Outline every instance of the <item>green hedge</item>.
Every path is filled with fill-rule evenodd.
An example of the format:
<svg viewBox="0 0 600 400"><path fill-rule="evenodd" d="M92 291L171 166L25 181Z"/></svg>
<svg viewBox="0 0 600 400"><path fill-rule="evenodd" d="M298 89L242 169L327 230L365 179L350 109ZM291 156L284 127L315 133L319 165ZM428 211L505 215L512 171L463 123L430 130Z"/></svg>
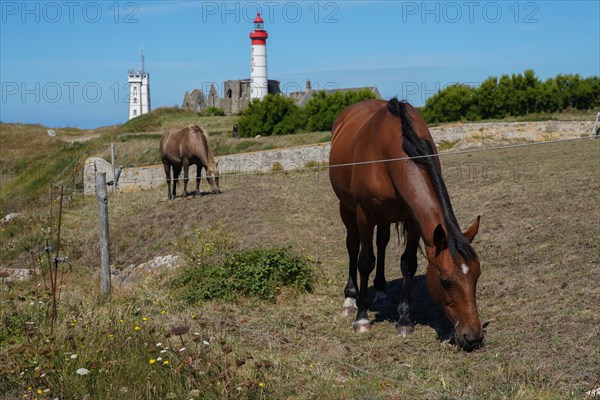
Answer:
<svg viewBox="0 0 600 400"><path fill-rule="evenodd" d="M240 136L245 137L291 134L299 132L329 131L337 115L346 107L365 99L375 98L374 94L368 89L363 90L343 91L336 91L329 94L324 91L317 91L304 107L300 107L290 98L280 95L268 95L262 100L253 100L247 109L243 111L237 123Z"/></svg>
<svg viewBox="0 0 600 400"><path fill-rule="evenodd" d="M548 113L559 112L572 109L587 110L600 107L600 78L596 76L581 78L578 74L572 75L560 75L542 82L535 75L534 70L526 70L523 74L503 75L499 78L495 77L488 78L477 87L473 87L461 84L454 84L443 89L428 99L421 111L427 122L431 123L461 121L470 121L486 119L499 119L509 116L521 116L533 113Z"/></svg>

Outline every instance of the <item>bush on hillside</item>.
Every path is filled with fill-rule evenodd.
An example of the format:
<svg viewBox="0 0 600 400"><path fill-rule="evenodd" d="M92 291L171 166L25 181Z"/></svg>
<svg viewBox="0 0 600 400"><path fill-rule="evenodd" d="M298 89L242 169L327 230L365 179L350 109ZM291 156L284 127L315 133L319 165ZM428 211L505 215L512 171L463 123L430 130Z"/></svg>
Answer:
<svg viewBox="0 0 600 400"><path fill-rule="evenodd" d="M306 118L304 129L309 132L316 131L330 131L336 118L342 110L351 105L366 99L372 99L376 98L372 91L366 89L356 91L337 91L328 95L325 91L317 91L312 98L308 101L303 110L305 114Z"/></svg>
<svg viewBox="0 0 600 400"><path fill-rule="evenodd" d="M523 74L503 75L499 78L491 77L487 79L478 87L472 87L460 84L451 85L443 89L428 99L421 111L427 122L431 123L461 121L471 121L485 119L499 119L509 116L521 116L533 113L547 113L560 112L571 109L586 110L600 107L600 78L595 76L582 79L578 74L572 75L559 75L555 78L550 78L543 82L538 79L533 70L526 70Z"/></svg>
<svg viewBox="0 0 600 400"><path fill-rule="evenodd" d="M259 134L264 136L290 134L302 131L329 131L337 115L348 106L366 99L376 98L374 94L368 89L356 91L337 91L328 95L325 91L317 91L304 107L298 107L292 99L279 95L268 95L261 101L254 99L243 113L237 123L241 137L251 137Z"/></svg>
<svg viewBox="0 0 600 400"><path fill-rule="evenodd" d="M293 253L290 248L255 248L232 254L220 262L205 265L201 264L191 264L171 283L175 287L183 287L182 299L191 304L218 299L233 302L241 296L252 297L257 297L264 300L274 300L282 286L289 286L304 291L312 291L312 276L309 260Z"/></svg>
<svg viewBox="0 0 600 400"><path fill-rule="evenodd" d="M199 116L225 116L225 113L223 109L218 107L209 107L204 110L198 113Z"/></svg>
<svg viewBox="0 0 600 400"><path fill-rule="evenodd" d="M237 122L240 137L252 137L258 135L267 136L284 134L297 132L301 128L302 122L302 118L300 110L293 100L278 94L276 95L267 95L262 100L254 99L249 105L247 109L242 112L240 117Z"/></svg>
<svg viewBox="0 0 600 400"><path fill-rule="evenodd" d="M180 243L186 259L186 266L171 282L171 288L176 291L178 297L190 304L195 304L205 301L220 299L232 302L241 296L256 297L266 300L274 300L282 287L288 286L304 292L313 290L313 275L310 260L293 252L290 247L276 248L252 248L241 251L233 251L234 243L229 234L219 227L197 231L194 238Z"/></svg>

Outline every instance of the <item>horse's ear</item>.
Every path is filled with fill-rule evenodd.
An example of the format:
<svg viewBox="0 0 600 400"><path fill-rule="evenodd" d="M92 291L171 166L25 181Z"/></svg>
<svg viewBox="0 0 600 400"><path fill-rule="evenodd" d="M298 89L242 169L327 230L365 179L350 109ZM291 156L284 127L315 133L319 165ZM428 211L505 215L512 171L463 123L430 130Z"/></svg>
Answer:
<svg viewBox="0 0 600 400"><path fill-rule="evenodd" d="M438 253L444 250L448 247L447 237L445 232L441 224L438 224L434 231L433 237L433 241L435 246Z"/></svg>
<svg viewBox="0 0 600 400"><path fill-rule="evenodd" d="M463 232L463 234L467 240L468 240L471 244L478 232L480 220L481 216L477 216L477 217L473 223L469 226L466 231Z"/></svg>

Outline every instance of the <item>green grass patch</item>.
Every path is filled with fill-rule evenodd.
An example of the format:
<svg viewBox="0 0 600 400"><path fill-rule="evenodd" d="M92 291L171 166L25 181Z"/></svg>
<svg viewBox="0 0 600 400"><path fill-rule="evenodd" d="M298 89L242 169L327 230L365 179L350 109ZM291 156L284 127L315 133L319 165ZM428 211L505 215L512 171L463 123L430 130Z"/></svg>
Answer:
<svg viewBox="0 0 600 400"><path fill-rule="evenodd" d="M235 145L234 150L236 152L243 152L250 148L254 147L255 146L260 145L260 143L255 141L250 140L248 141L242 141Z"/></svg>
<svg viewBox="0 0 600 400"><path fill-rule="evenodd" d="M446 140L436 143L437 150L440 151L444 151L452 149L459 141L458 140L452 141L444 141Z"/></svg>
<svg viewBox="0 0 600 400"><path fill-rule="evenodd" d="M195 116L195 114L179 108L173 107L162 107L132 119L123 124L121 128L124 132L148 132L156 130L162 127L165 120L171 119L174 117L179 118L187 116Z"/></svg>
<svg viewBox="0 0 600 400"><path fill-rule="evenodd" d="M223 299L232 303L241 296L255 297L265 300L274 300L283 286L291 287L304 292L310 292L313 288L313 276L310 258L296 254L290 247L266 248L253 248L232 252L234 243L229 234L218 227L210 230L198 230L193 240L181 241L180 244L187 260L186 268L171 280L170 286L175 292L175 296L190 304L195 304L210 300Z"/></svg>
<svg viewBox="0 0 600 400"><path fill-rule="evenodd" d="M265 300L274 300L283 286L289 286L305 292L312 291L313 281L310 262L308 258L297 255L288 247L281 248L256 248L242 251L228 256L222 261L205 265L198 263L188 265L181 274L172 280L171 288L185 288L177 295L191 305L210 300L223 299L233 303L239 296L256 297Z"/></svg>

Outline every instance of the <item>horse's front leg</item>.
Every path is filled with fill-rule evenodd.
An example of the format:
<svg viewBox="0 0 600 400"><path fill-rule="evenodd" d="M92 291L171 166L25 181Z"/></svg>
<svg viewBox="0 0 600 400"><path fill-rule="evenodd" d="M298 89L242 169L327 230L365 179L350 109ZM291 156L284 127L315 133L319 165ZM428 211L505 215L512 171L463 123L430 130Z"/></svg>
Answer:
<svg viewBox="0 0 600 400"><path fill-rule="evenodd" d="M358 271L360 274L360 286L358 294L357 303L358 310L357 315L352 327L355 332L366 332L372 327L368 315L368 294L369 276L375 266L375 257L373 249L373 238L374 226L365 222L359 223L360 247L360 251L358 259ZM366 221L363 217L358 219L362 221Z"/></svg>
<svg viewBox="0 0 600 400"><path fill-rule="evenodd" d="M381 225L377 225L377 231L376 238L377 250L376 273L374 280L374 286L376 291L375 296L374 303L386 301L387 297L386 290L387 283L385 277L385 260L386 248L390 239L390 224L385 224Z"/></svg>
<svg viewBox="0 0 600 400"><path fill-rule="evenodd" d="M201 165L197 165L196 179L196 183L195 192L196 196L200 195L200 185L201 179L202 167Z"/></svg>
<svg viewBox="0 0 600 400"><path fill-rule="evenodd" d="M340 212L341 218L346 228L346 246L349 259L348 280L344 290L344 295L345 297L341 312L341 316L348 316L357 312L357 305L356 301L358 293L357 274L357 266L360 247L359 231L355 213L349 210L340 203Z"/></svg>
<svg viewBox="0 0 600 400"><path fill-rule="evenodd" d="M414 221L408 221L405 223L406 235L406 247L404 252L401 257L401 270L403 277L403 286L400 304L398 305L399 319L396 325L397 332L402 336L406 336L414 333L414 325L410 318L410 305L412 281L417 269L417 253L420 236L418 230Z"/></svg>

